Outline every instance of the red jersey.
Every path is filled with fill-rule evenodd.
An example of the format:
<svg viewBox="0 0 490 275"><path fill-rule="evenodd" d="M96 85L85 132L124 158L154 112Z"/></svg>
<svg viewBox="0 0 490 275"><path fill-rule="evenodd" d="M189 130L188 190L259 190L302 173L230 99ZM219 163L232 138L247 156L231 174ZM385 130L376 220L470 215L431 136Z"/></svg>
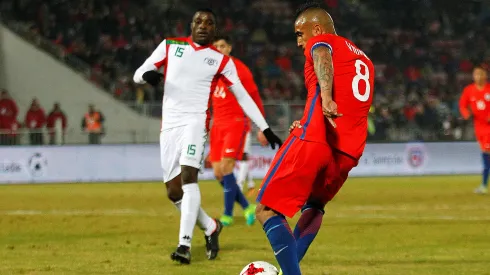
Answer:
<svg viewBox="0 0 490 275"><path fill-rule="evenodd" d="M46 122L46 118L43 109L39 108L38 110L34 110L30 109L27 113L25 119L25 127L29 128L30 129L40 129L44 127Z"/></svg>
<svg viewBox="0 0 490 275"><path fill-rule="evenodd" d="M213 119L213 124L224 124L237 121L244 121L250 126L250 120L249 120L239 104L234 95L228 88L222 80L219 80L218 85L217 85L212 97ZM259 93L258 89L254 81L253 76L248 67L238 59L232 57L238 73L239 78L244 87L257 105L264 116L264 108Z"/></svg>
<svg viewBox="0 0 490 275"><path fill-rule="evenodd" d="M468 119L472 113L474 122L475 134L478 136L483 135L490 134L490 84L485 85L482 90L479 90L475 84L471 84L466 86L464 90L460 99L459 106L461 115L466 119Z"/></svg>
<svg viewBox="0 0 490 275"><path fill-rule="evenodd" d="M305 53L306 58L304 70L306 87L308 92L304 115L301 121L302 128L295 129L293 133L301 139L309 141L327 143L332 147L356 159L361 157L366 143L367 135L367 119L373 96L374 86L374 66L369 58L350 41L343 37L330 34L313 37L309 40L305 48ZM322 111L320 89L316 75L314 71L312 53L315 48L322 46L327 47L331 50L334 71L333 92L333 99L337 104L338 110L343 116L336 119L337 128L333 128L324 116Z"/></svg>

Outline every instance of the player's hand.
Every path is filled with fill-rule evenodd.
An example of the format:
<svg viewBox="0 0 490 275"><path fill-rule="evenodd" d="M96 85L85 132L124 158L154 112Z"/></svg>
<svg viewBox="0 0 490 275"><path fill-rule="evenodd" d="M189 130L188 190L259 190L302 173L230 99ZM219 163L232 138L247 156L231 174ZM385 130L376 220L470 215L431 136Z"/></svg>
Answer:
<svg viewBox="0 0 490 275"><path fill-rule="evenodd" d="M161 81L164 75L156 71L147 71L149 72L145 72L142 76L143 80L144 80L148 83L153 86L157 86Z"/></svg>
<svg viewBox="0 0 490 275"><path fill-rule="evenodd" d="M271 146L272 149L275 149L277 143L278 147L282 146L282 142L280 138L274 134L270 128L268 128L264 130L263 133L265 137Z"/></svg>
<svg viewBox="0 0 490 275"><path fill-rule="evenodd" d="M302 128L302 127L299 120L296 120L296 122L295 120L289 128L289 132L291 132L296 128Z"/></svg>
<svg viewBox="0 0 490 275"><path fill-rule="evenodd" d="M264 132L258 131L257 134L257 139L261 146L267 146L268 144L268 143L267 139L263 133Z"/></svg>
<svg viewBox="0 0 490 275"><path fill-rule="evenodd" d="M334 119L342 116L342 114L338 113L337 108L337 104L331 99L323 99L322 102L322 111L324 115L328 120L333 127L336 128L336 124L334 121Z"/></svg>

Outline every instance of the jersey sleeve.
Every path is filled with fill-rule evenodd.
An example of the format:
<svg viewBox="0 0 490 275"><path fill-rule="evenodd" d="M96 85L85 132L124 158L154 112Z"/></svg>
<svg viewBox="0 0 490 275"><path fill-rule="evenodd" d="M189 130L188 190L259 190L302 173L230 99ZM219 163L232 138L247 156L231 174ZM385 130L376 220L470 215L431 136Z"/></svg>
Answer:
<svg viewBox="0 0 490 275"><path fill-rule="evenodd" d="M305 51L304 53L306 57L312 59L312 54L315 49L319 47L327 47L330 51L330 52L333 56L333 40L332 35L320 35L309 39L305 47Z"/></svg>
<svg viewBox="0 0 490 275"><path fill-rule="evenodd" d="M255 103L259 108L263 116L264 115L265 117L265 112L262 100L261 100L259 91L257 86L254 80L253 75L249 69L245 64L241 63L236 62L239 77L244 87L247 91Z"/></svg>
<svg viewBox="0 0 490 275"><path fill-rule="evenodd" d="M238 72L234 63L230 58L226 57L222 62L226 62L223 69L220 74L223 82L235 96L239 104L247 115L259 128L262 131L269 127L265 119L260 110L241 82L239 77Z"/></svg>
<svg viewBox="0 0 490 275"><path fill-rule="evenodd" d="M164 64L166 60L167 56L167 45L166 40L163 40L153 52L145 61L136 71L133 77L134 82L138 84L144 84L145 82L143 79L143 74L146 72L160 69Z"/></svg>
<svg viewBox="0 0 490 275"><path fill-rule="evenodd" d="M468 119L470 117L470 113L468 109L469 101L469 92L468 88L466 88L464 89L459 102L459 110L461 115L464 119Z"/></svg>

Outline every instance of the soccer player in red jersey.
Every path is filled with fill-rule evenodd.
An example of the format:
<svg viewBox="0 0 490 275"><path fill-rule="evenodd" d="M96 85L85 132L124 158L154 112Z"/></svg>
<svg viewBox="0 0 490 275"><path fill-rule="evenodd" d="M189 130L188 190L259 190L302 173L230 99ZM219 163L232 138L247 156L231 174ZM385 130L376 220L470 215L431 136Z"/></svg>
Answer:
<svg viewBox="0 0 490 275"><path fill-rule="evenodd" d="M365 146L367 136L368 114L372 100L374 85L374 67L370 59L349 40L337 35L330 15L316 4L309 3L299 9L295 23L295 30L298 46L304 49L306 59L304 72L306 85L308 92L304 115L300 122L301 126L293 129L290 136L277 153L263 182L257 198L257 218L261 223L283 272L287 275L301 275L299 264L320 228L326 203L334 197L346 179L350 170L357 165ZM293 234L284 216L293 217L302 207L302 213Z"/></svg>
<svg viewBox="0 0 490 275"><path fill-rule="evenodd" d="M252 225L255 221L255 204L249 204L239 187L234 172L235 162L243 158L247 134L249 134L251 127L251 122L242 109L233 94L222 81L219 81L217 86L212 96L213 122L210 134L210 158L216 178L220 181L224 188L224 213L220 220L226 227L233 223L233 212L234 202L236 201L242 206L247 224ZM237 69L239 78L245 88L257 105L263 114L265 113L258 89L254 81L252 74L246 65L236 58L231 57ZM223 55L230 56L232 49L232 42L230 37L226 36L216 36L214 45ZM264 145L265 138L261 132L257 135Z"/></svg>
<svg viewBox="0 0 490 275"><path fill-rule="evenodd" d="M482 194L488 193L488 180L490 168L490 85L487 81L487 71L482 67L476 67L473 71L473 77L474 83L467 86L465 88L460 99L459 106L462 117L467 120L473 115L474 129L476 138L480 146L482 153L483 166L484 168L482 172L482 183L475 191L475 193Z"/></svg>

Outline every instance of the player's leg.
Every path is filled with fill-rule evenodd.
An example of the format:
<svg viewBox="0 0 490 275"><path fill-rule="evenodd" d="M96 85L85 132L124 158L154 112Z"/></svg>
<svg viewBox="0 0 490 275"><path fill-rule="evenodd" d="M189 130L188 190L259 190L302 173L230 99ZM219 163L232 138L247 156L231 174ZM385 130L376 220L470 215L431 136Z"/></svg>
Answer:
<svg viewBox="0 0 490 275"><path fill-rule="evenodd" d="M258 203L256 212L257 218L262 225L267 237L268 238L281 269L286 275L301 274L299 265L296 241L290 227L284 216L291 217L305 204L311 193L313 185L316 175L320 170L323 160L318 158L318 144L302 141L293 136L290 136L276 154L269 170L263 182L258 194L257 200ZM320 157L331 158L331 153L327 150L325 154L321 154Z"/></svg>
<svg viewBox="0 0 490 275"><path fill-rule="evenodd" d="M233 221L233 209L235 200L238 201L244 210L246 220L248 225L252 225L255 221L255 205L250 206L247 200L238 186L234 172L235 165L237 159L241 159L243 155L243 152L248 125L241 123L237 123L237 125L233 127L233 132L228 129L224 137L224 142L221 163L221 174L223 175L224 191L225 199L224 197L225 206L224 213L220 221L225 225L231 225Z"/></svg>
<svg viewBox="0 0 490 275"><path fill-rule="evenodd" d="M181 177L183 194L181 208L181 224L179 236L180 238L179 247L189 246L193 236L193 230L199 214L201 206L201 195L198 183L198 173L203 161L205 145L207 133L204 123L198 122L186 126L182 136L182 146L180 147L181 153L179 161L181 168ZM215 222L207 214L204 218L210 223L214 222L216 226L214 232L207 232L206 237L206 250L208 258L211 260L216 258L219 248L218 237L222 228L221 223Z"/></svg>
<svg viewBox="0 0 490 275"><path fill-rule="evenodd" d="M479 187L473 191L477 194L487 194L488 192L488 182L490 170L490 135L484 135L478 137L479 144L481 148L482 152L482 162L483 166L482 175L482 181Z"/></svg>
<svg viewBox="0 0 490 275"><path fill-rule="evenodd" d="M302 209L302 213L298 221L294 230L294 234L297 244L298 260L301 261L318 233L322 223L324 212L324 208L327 203L333 199L345 182L351 169L358 165L356 160L349 156L339 152L334 152L334 160L324 172L325 173L316 179L313 191L304 207Z"/></svg>
<svg viewBox="0 0 490 275"><path fill-rule="evenodd" d="M244 186L246 181L248 180L247 184L247 188L248 190L246 195L250 197L255 194L255 183L252 178L250 172L250 162L249 155L251 151L251 132L249 131L246 135L244 150L243 156L240 162L238 177L238 184L243 192L244 188L242 187Z"/></svg>
<svg viewBox="0 0 490 275"><path fill-rule="evenodd" d="M167 195L169 199L179 211L181 211L182 199L183 194L182 185L181 175L180 174L169 181L165 182L167 190ZM214 219L210 219L206 212L201 208L200 208L197 219L197 224L201 230L203 230L204 234L208 236L213 233L216 228L216 222Z"/></svg>

